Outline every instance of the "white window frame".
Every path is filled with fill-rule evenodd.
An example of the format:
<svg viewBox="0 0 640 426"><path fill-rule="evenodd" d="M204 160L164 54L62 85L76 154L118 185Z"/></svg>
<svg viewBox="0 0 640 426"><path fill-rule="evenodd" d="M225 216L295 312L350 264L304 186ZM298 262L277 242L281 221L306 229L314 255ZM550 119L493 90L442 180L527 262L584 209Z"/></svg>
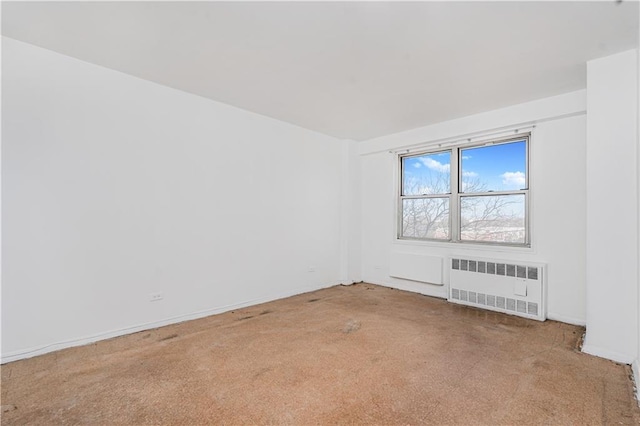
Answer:
<svg viewBox="0 0 640 426"><path fill-rule="evenodd" d="M483 141L462 143L446 147L437 146L430 149L425 149L399 154L397 158L399 175L397 193L397 206L396 211L397 219L396 239L402 241L425 241L435 243L452 243L468 245L481 245L531 248L530 199L530 154L531 132L506 137L489 139ZM525 139L525 188L520 190L494 191L475 193L465 193L461 191L462 180L461 151L466 149L517 142ZM524 243L512 243L470 240L462 240L460 224L461 220L461 199L467 197L512 195L520 195L524 195L525 201L525 239ZM403 195L403 166L405 158L415 157L439 153L450 152L450 193L446 194L412 195ZM443 239L412 237L402 236L403 224L403 200L411 199L443 198L449 196L449 239Z"/></svg>

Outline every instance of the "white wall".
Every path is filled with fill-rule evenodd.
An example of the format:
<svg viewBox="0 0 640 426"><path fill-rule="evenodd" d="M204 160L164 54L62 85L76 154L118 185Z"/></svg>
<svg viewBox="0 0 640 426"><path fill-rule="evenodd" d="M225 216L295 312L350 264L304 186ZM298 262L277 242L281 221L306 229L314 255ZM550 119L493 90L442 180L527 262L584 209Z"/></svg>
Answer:
<svg viewBox="0 0 640 426"><path fill-rule="evenodd" d="M342 141L3 37L3 121L2 190L3 194L2 357L4 362L102 338L328 286L340 282L340 234ZM150 303L149 294L162 291L165 300Z"/></svg>
<svg viewBox="0 0 640 426"><path fill-rule="evenodd" d="M120 334L231 309L339 283L362 280L446 298L448 275L441 287L389 277L389 261L392 250L447 257L453 254L548 263L548 317L589 327L585 349L595 354L628 362L636 357L640 343L638 276L638 186L637 113L637 58L633 51L589 63L589 89L480 114L362 142L343 141L90 64L3 37L2 274L2 362ZM390 150L536 123L531 145L532 249L494 248L395 241L397 157ZM615 223L626 232L611 234L606 218L612 206L604 202L615 202ZM586 259L606 259L631 268L601 266ZM163 292L163 301L149 302L150 293Z"/></svg>
<svg viewBox="0 0 640 426"><path fill-rule="evenodd" d="M361 281L360 225L360 162L357 149L358 145L356 141L350 140L342 140L342 182L341 229L342 242L341 247L341 280L343 284L352 284Z"/></svg>
<svg viewBox="0 0 640 426"><path fill-rule="evenodd" d="M638 88L637 49L587 62L588 119L587 124L587 331L583 351L630 364L636 357L638 352L638 170L637 154L638 146L637 124L638 116Z"/></svg>
<svg viewBox="0 0 640 426"><path fill-rule="evenodd" d="M637 341L638 345L636 358L632 365L632 369L634 376L636 392L636 398L640 406L640 349L640 149L636 149L636 180L637 212L638 239L637 240L637 264L636 264L638 271L638 289L637 293L638 297L637 313L638 319L637 328L638 336ZM637 106L638 112L640 112L640 84L636 84ZM640 120L636 120L636 136L638 139L638 145L640 145ZM640 77L640 54L636 54L636 71L638 74L639 79Z"/></svg>
<svg viewBox="0 0 640 426"><path fill-rule="evenodd" d="M363 215L367 213L362 211L361 188L361 162L358 149L359 145L357 141L349 141L347 154L349 171L349 180L348 182L350 190L346 213L348 218L349 225L348 234L349 238L348 267L348 278L347 282L353 283L362 281L362 226L361 226Z"/></svg>
<svg viewBox="0 0 640 426"><path fill-rule="evenodd" d="M636 156L637 160L636 165L637 169L636 170L636 190L638 205L638 210L637 223L639 235L638 238L637 260L638 276L638 330L638 348L636 360L632 363L636 389L636 398L640 406L640 347L640 149L636 149ZM640 84L637 84L637 90L638 110L640 113ZM640 146L640 120L637 120L637 133L638 143ZM640 54L638 54L636 68L640 79Z"/></svg>
<svg viewBox="0 0 640 426"><path fill-rule="evenodd" d="M448 277L446 266L443 287L389 277L390 252L396 251L446 257L456 255L548 263L548 317L575 324L585 324L585 259L586 195L585 178L586 168L585 149L586 145L585 90L492 111L367 141L360 143L362 175L362 258L363 280L444 298L448 292ZM395 239L397 155L388 151L448 139L504 129L511 126L523 126L536 123L531 143L531 193L532 249L500 248L437 243L399 241Z"/></svg>

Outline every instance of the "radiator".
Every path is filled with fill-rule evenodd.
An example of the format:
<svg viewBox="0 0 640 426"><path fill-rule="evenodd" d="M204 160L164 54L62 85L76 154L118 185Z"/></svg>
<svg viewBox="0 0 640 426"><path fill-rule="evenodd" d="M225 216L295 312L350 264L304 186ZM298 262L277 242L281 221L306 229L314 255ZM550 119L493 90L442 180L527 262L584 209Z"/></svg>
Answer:
<svg viewBox="0 0 640 426"><path fill-rule="evenodd" d="M463 258L455 258L450 259L450 278L449 301L455 303L462 304L524 317L542 321L546 319L544 272L544 265L510 261Z"/></svg>

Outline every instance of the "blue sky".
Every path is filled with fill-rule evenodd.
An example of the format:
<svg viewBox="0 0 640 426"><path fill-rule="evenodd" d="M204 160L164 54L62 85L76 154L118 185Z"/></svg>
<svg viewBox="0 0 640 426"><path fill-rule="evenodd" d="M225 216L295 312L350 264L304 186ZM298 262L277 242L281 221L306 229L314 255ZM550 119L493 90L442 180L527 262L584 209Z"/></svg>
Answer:
<svg viewBox="0 0 640 426"><path fill-rule="evenodd" d="M461 150L463 182L476 182L486 191L516 190L525 188L526 156L526 144L524 140L510 143L478 147ZM443 182L449 178L450 162L450 152L445 152L415 157L404 158L405 179L420 182L420 190L426 193L442 192L432 190L435 181ZM404 190L407 195L412 194L407 185ZM447 186L444 191L448 192ZM439 188L443 188L441 183Z"/></svg>

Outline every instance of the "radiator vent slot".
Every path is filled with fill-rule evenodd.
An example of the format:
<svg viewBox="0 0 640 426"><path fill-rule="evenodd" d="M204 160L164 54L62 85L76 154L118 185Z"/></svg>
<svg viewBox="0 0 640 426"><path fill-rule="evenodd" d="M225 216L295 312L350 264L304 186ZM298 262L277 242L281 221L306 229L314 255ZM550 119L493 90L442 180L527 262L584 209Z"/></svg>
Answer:
<svg viewBox="0 0 640 426"><path fill-rule="evenodd" d="M450 301L453 302L540 320L545 320L543 277L542 270L543 264L523 264L519 262L481 259L452 258L450 264Z"/></svg>
<svg viewBox="0 0 640 426"><path fill-rule="evenodd" d="M478 293L477 296L477 303L481 305L486 305L486 295L482 293Z"/></svg>
<svg viewBox="0 0 640 426"><path fill-rule="evenodd" d="M490 295L482 293L470 292L463 290L452 288L451 293L451 299L464 301L470 304L500 308L511 312L515 312L528 315L539 316L538 303L525 301L525 300L506 298L500 296Z"/></svg>
<svg viewBox="0 0 640 426"><path fill-rule="evenodd" d="M538 280L538 268L534 267L514 264L499 263L461 259L452 259L452 270L458 270L479 273L493 274L497 275L522 278L533 280Z"/></svg>
<svg viewBox="0 0 640 426"><path fill-rule="evenodd" d="M496 307L496 296L492 295L487 295L486 304L488 306Z"/></svg>
<svg viewBox="0 0 640 426"><path fill-rule="evenodd" d="M520 278L527 278L527 268L524 266L518 266L520 265L516 266L517 270L517 277Z"/></svg>

